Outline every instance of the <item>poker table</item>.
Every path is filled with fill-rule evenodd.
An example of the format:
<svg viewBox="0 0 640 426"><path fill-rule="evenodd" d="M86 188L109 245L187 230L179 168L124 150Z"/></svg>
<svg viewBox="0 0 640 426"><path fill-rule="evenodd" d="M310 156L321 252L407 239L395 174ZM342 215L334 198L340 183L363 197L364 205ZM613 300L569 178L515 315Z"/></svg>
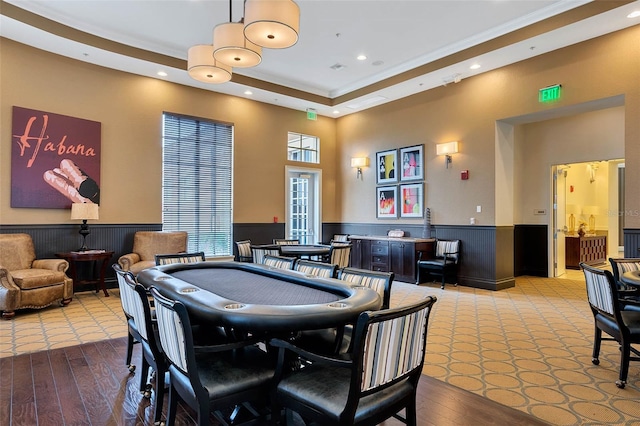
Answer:
<svg viewBox="0 0 640 426"><path fill-rule="evenodd" d="M292 244L287 245L278 245L277 247L279 251L282 256L295 257L325 256L329 255L330 251L330 246L324 245L314 245Z"/></svg>
<svg viewBox="0 0 640 426"><path fill-rule="evenodd" d="M640 287L640 271L628 271L623 273L620 277L620 281L627 285L634 287Z"/></svg>
<svg viewBox="0 0 640 426"><path fill-rule="evenodd" d="M354 323L361 312L380 309L382 302L377 292L369 288L335 279L323 278L252 263L210 261L187 264L171 264L145 269L138 274L137 280L147 288L154 287L162 294L170 299L182 301L189 313L201 323L230 327L236 330L255 332L290 332L335 327L348 323Z"/></svg>

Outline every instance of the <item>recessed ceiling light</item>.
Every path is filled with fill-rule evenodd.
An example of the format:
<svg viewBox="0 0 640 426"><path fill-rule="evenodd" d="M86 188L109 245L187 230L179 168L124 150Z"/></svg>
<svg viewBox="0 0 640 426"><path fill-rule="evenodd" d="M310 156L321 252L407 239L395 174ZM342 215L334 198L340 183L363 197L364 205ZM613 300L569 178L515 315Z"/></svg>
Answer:
<svg viewBox="0 0 640 426"><path fill-rule="evenodd" d="M480 68L481 66L482 65L475 63L477 64L472 64L470 67L470 69L475 70Z"/></svg>
<svg viewBox="0 0 640 426"><path fill-rule="evenodd" d="M250 95L254 94L249 90L247 90L243 93L246 95Z"/></svg>
<svg viewBox="0 0 640 426"><path fill-rule="evenodd" d="M335 110L334 109L333 114L338 114L341 112L337 110Z"/></svg>
<svg viewBox="0 0 640 426"><path fill-rule="evenodd" d="M160 71L158 72L157 73L158 76L166 77L168 75L167 73L163 71Z"/></svg>
<svg viewBox="0 0 640 426"><path fill-rule="evenodd" d="M632 12L628 15L626 16L629 18L633 18L640 17L640 10L639 10Z"/></svg>
<svg viewBox="0 0 640 426"><path fill-rule="evenodd" d="M362 54L357 56L357 60L363 61L367 59L367 56Z"/></svg>

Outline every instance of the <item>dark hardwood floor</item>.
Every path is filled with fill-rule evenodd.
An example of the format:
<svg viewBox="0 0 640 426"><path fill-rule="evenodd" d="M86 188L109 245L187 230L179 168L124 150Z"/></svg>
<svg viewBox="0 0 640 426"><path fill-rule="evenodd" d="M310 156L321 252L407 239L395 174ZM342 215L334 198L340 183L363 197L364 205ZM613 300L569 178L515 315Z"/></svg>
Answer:
<svg viewBox="0 0 640 426"><path fill-rule="evenodd" d="M26 426L37 425L153 425L153 400L144 399L139 391L139 375L130 374L124 362L126 350L126 337L54 350L0 359L0 425ZM546 425L548 424L519 411L509 408L424 375L420 381L417 397L418 403L418 425L448 426L521 425ZM193 412L188 407L180 406L176 424L181 425L195 425ZM134 363L140 366L140 348L134 347ZM382 424L389 426L401 424L398 420L388 420ZM218 425L213 416L210 424Z"/></svg>

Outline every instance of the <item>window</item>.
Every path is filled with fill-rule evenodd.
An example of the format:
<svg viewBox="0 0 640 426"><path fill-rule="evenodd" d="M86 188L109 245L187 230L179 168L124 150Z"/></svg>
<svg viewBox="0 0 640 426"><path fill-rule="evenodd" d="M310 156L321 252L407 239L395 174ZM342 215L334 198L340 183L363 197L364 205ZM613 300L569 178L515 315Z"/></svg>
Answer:
<svg viewBox="0 0 640 426"><path fill-rule="evenodd" d="M288 160L295 161L313 163L319 163L319 138L311 136L290 132L288 134Z"/></svg>
<svg viewBox="0 0 640 426"><path fill-rule="evenodd" d="M232 173L233 129L232 125L196 118L163 113L163 230L186 230L189 235L188 252L204 251L206 255L230 255L232 251Z"/></svg>

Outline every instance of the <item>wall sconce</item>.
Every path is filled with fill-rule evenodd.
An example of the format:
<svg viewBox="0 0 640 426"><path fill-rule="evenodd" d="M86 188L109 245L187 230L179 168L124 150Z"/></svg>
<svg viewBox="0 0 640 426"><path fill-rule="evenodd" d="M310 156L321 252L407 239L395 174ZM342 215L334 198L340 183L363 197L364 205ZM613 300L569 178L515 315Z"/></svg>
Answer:
<svg viewBox="0 0 640 426"><path fill-rule="evenodd" d="M83 236L82 247L77 251L87 251L86 240L87 235L90 233L88 223L87 225L87 220L99 220L99 208L98 204L90 203L73 203L71 207L71 219L75 221L79 219L83 221L80 228L79 234Z"/></svg>
<svg viewBox="0 0 640 426"><path fill-rule="evenodd" d="M458 141L452 141L452 142L436 144L436 151L437 155L445 155L445 163L447 169L452 161L451 154L459 152L458 147Z"/></svg>
<svg viewBox="0 0 640 426"><path fill-rule="evenodd" d="M356 174L357 179L362 177L362 167L368 167L369 165L369 158L367 157L354 157L352 158L351 159L351 167L353 168L357 168L357 176Z"/></svg>

